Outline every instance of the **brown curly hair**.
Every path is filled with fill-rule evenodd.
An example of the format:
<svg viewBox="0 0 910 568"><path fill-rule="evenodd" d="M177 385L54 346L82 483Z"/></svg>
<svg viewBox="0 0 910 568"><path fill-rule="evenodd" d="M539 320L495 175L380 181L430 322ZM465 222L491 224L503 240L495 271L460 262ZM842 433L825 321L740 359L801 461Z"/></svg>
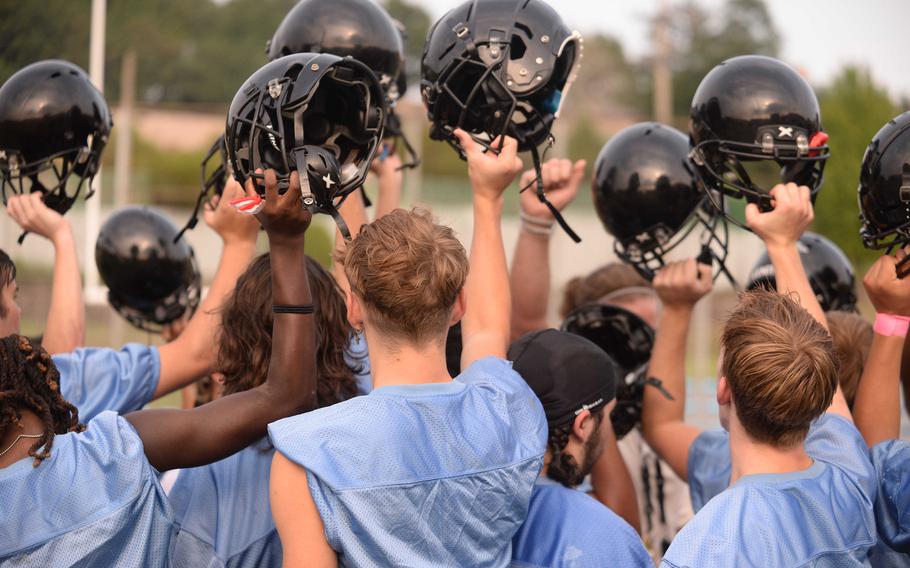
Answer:
<svg viewBox="0 0 910 568"><path fill-rule="evenodd" d="M570 313L579 307L596 302L605 296L621 289L634 287L651 288L652 284L640 275L630 265L614 262L603 266L583 277L575 277L567 283L564 289L560 314L563 319Z"/></svg>
<svg viewBox="0 0 910 568"><path fill-rule="evenodd" d="M86 427L78 422L78 409L63 398L59 390L59 372L47 352L25 337L14 334L0 340L0 433L4 433L10 428L23 429L21 412L25 409L36 414L43 424L42 436L29 448L28 455L34 458L33 466L37 467L50 455L55 435L84 431Z"/></svg>
<svg viewBox="0 0 910 568"><path fill-rule="evenodd" d="M272 308L270 256L266 253L254 259L243 275L239 278L235 289L223 308L217 351L217 369L225 375L223 395L249 390L261 384L266 380L271 354ZM328 406L357 396L358 390L354 375L360 368L352 369L344 358L353 329L347 320L345 298L333 277L318 262L306 257L308 277L316 313L318 382L317 387L317 403L319 407Z"/></svg>
<svg viewBox="0 0 910 568"><path fill-rule="evenodd" d="M546 473L549 478L571 488L579 485L590 472L597 457L597 450L600 437L600 430L604 417L604 406L590 413L596 422L594 430L585 444L585 455L584 462L579 464L575 457L564 451L568 443L573 427L573 423L550 430L546 448L551 456Z"/></svg>
<svg viewBox="0 0 910 568"><path fill-rule="evenodd" d="M0 290L9 285L16 279L16 268L11 258L0 248ZM0 298L0 317L6 317L7 313L7 308L3 303L1 295Z"/></svg>

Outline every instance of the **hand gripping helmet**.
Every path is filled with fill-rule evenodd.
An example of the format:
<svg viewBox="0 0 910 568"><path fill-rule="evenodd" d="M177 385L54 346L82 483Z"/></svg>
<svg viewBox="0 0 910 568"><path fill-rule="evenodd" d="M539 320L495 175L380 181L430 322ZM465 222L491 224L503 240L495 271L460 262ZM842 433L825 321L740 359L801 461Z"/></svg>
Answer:
<svg viewBox="0 0 910 568"><path fill-rule="evenodd" d="M431 139L448 141L464 158L464 153L452 132L458 127L469 133L476 142L493 151L493 141L500 136L506 135L516 138L520 151L530 151L539 175L541 159L537 148L545 143L552 144L551 126L559 115L561 105L575 78L582 54L582 37L567 27L557 12L541 0L469 0L442 17L429 31L421 65L421 92L431 124ZM555 209L551 207L557 221L576 241L580 240L568 227ZM542 202L546 203L542 183L538 174L537 193Z"/></svg>
<svg viewBox="0 0 910 568"><path fill-rule="evenodd" d="M659 380L647 377L647 369L654 343L654 330L638 316L620 307L610 305L592 304L577 309L569 314L560 328L567 332L582 336L596 344L608 354L617 366L617 376L625 378L617 384L616 405L611 414L611 420L617 438L622 438L641 422L644 388L649 385L656 387L669 397Z"/></svg>
<svg viewBox="0 0 910 568"><path fill-rule="evenodd" d="M185 241L175 242L177 228L167 217L149 207L129 206L114 213L102 226L95 246L95 261L101 277L108 288L108 300L112 307L136 328L158 333L163 326L178 319L188 311L193 314L200 301L201 279L193 250Z"/></svg>
<svg viewBox="0 0 910 568"><path fill-rule="evenodd" d="M827 238L812 232L805 232L798 242L797 246L802 263L814 293L824 311L843 311L856 312L855 278L853 267L841 249ZM763 253L750 272L747 290L762 288L776 291L776 278L774 268L767 253Z"/></svg>
<svg viewBox="0 0 910 568"><path fill-rule="evenodd" d="M872 249L886 249L889 254L894 249L910 244L910 110L892 119L874 136L865 153L861 167L858 194L861 225L860 233L865 246ZM898 264L898 274L902 277L910 272L905 259Z"/></svg>
<svg viewBox="0 0 910 568"><path fill-rule="evenodd" d="M368 67L356 60L328 54L301 53L282 57L265 65L246 81L232 100L226 124L225 141L228 160L235 178L242 184L249 178L253 178L258 192L264 196L263 173L255 173L258 168L276 170L282 191L286 190L291 171L299 171L304 205L313 212L332 214L344 235L348 231L336 207L363 183L382 136L385 106L379 82Z"/></svg>
<svg viewBox="0 0 910 568"><path fill-rule="evenodd" d="M780 181L809 187L814 199L822 183L824 165L829 155L826 135L822 130L820 111L816 95L806 80L796 71L785 63L769 57L750 55L731 58L714 67L704 78L697 89L691 106L689 129L692 157L697 173L707 188L717 190L707 194L718 211L725 213L724 196L745 199L766 211L771 209L770 187L760 187L750 176L744 164L759 161L774 161L780 168ZM738 226L744 224L728 215Z"/></svg>
<svg viewBox="0 0 910 568"><path fill-rule="evenodd" d="M712 210L698 184L688 157L688 141L685 135L674 128L653 122L645 122L628 127L617 134L604 146L597 158L592 186L595 208L607 232L615 238L614 249L618 257L631 265L645 278L652 279L658 269L666 264L664 257L695 231L699 231L702 248L699 261L710 265L716 259L718 268L715 277L722 272L731 279L725 265L728 235L726 221Z"/></svg>
<svg viewBox="0 0 910 568"><path fill-rule="evenodd" d="M2 195L5 204L10 194L42 193L45 205L62 214L68 211L77 198L87 179L89 187L100 164L102 150L106 145L112 126L111 114L104 97L81 68L63 60L45 60L28 65L11 76L0 88L0 168Z"/></svg>

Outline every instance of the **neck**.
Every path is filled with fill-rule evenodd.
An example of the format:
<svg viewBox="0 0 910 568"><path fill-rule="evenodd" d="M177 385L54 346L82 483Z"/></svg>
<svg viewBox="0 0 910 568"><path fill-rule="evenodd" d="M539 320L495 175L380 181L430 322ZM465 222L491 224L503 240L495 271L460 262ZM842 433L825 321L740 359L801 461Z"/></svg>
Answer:
<svg viewBox="0 0 910 568"><path fill-rule="evenodd" d="M28 457L28 449L38 440L31 438L24 438L20 439L16 443L16 438L22 434L39 434L43 433L43 424L36 414L30 411L22 410L20 422L23 428L10 424L0 435L0 453L10 447L9 451L0 457L0 468L6 467L22 459Z"/></svg>
<svg viewBox="0 0 910 568"><path fill-rule="evenodd" d="M800 443L790 448L781 448L757 442L750 438L736 419L730 419L730 445L732 468L731 485L741 478L748 475L791 473L806 470L815 462L805 453L804 444Z"/></svg>
<svg viewBox="0 0 910 568"><path fill-rule="evenodd" d="M384 338L373 333L368 329L365 334L369 347L369 356L374 388L397 385L411 385L452 381L446 365L445 342L438 343L430 342L426 345L416 346L411 344L397 343L393 345Z"/></svg>

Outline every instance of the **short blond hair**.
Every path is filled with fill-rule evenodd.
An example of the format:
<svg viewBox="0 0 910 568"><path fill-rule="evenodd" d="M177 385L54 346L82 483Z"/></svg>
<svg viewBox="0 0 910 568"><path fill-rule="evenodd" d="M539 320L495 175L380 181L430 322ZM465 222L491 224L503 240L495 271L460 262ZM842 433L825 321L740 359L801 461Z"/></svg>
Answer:
<svg viewBox="0 0 910 568"><path fill-rule="evenodd" d="M853 404L866 361L870 350L874 335L873 326L859 314L839 311L831 311L826 314L830 331L839 363L838 376L840 386L849 408L852 410Z"/></svg>
<svg viewBox="0 0 910 568"><path fill-rule="evenodd" d="M791 297L763 290L741 293L739 303L726 322L721 339L723 348L722 371L730 387L738 419L750 437L756 441L783 448L792 447L804 441L812 421L824 413L831 403L837 387L837 363L832 339L827 330Z"/></svg>
<svg viewBox="0 0 910 568"><path fill-rule="evenodd" d="M342 263L352 290L363 303L372 324L382 333L396 339L419 345L432 341L444 342L453 307L467 277L468 261L466 251L451 228L437 223L429 211L417 208L410 211L398 209L362 227L359 234L342 253L336 253L336 261Z"/></svg>

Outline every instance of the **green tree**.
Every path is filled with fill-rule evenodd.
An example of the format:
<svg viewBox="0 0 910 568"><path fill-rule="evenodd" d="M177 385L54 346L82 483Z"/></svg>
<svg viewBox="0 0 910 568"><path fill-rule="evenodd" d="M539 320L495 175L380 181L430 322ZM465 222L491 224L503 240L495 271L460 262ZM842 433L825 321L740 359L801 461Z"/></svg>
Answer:
<svg viewBox="0 0 910 568"><path fill-rule="evenodd" d="M861 161L865 150L875 133L889 120L900 112L884 89L874 83L867 70L849 66L843 70L830 86L819 93L824 131L828 132L831 157L826 163L824 184L816 202L816 215L813 230L825 235L839 245L859 269L874 260L879 253L864 248L858 234L859 230L857 191Z"/></svg>

